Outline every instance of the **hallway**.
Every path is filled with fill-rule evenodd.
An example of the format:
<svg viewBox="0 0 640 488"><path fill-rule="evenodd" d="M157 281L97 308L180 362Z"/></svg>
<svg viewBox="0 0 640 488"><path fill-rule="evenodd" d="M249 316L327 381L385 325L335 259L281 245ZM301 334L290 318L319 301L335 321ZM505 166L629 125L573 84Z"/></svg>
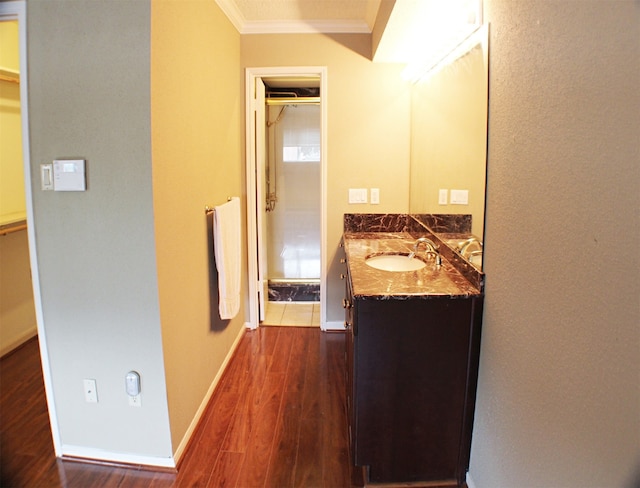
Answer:
<svg viewBox="0 0 640 488"><path fill-rule="evenodd" d="M1 463L0 484L4 487L187 487L349 487L350 481L345 396L345 338L343 333L323 333L316 327L263 327L253 331L247 331L220 382L183 457L178 473L144 471L133 468L111 467L57 460L54 456L44 394L37 341L33 340L0 360Z"/></svg>

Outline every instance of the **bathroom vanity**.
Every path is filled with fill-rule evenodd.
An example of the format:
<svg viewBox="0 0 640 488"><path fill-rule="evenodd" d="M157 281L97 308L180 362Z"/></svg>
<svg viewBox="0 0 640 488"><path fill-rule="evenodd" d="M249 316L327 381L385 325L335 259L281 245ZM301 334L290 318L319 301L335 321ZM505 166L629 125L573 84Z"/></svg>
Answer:
<svg viewBox="0 0 640 488"><path fill-rule="evenodd" d="M428 482L430 486L463 486L468 468L476 391L483 303L483 274L462 259L421 222L408 215L351 215L345 216L344 248L346 265L344 309L347 332L347 401L351 455L355 484ZM381 255L422 262L421 269L406 271L389 271L366 264L369 258ZM437 246L437 254L417 252L409 258L419 237L426 238Z"/></svg>

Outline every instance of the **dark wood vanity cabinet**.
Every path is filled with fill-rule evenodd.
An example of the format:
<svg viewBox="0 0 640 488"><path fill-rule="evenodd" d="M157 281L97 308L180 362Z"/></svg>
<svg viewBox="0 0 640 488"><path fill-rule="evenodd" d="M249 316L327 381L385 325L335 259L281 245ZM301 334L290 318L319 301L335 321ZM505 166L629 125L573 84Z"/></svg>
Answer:
<svg viewBox="0 0 640 488"><path fill-rule="evenodd" d="M363 467L368 481L376 483L439 482L432 486L462 486L468 469L478 369L483 297L443 297L427 296L405 297L360 297L352 295L350 281L347 275L345 306L347 334L347 400L352 462L357 470Z"/></svg>

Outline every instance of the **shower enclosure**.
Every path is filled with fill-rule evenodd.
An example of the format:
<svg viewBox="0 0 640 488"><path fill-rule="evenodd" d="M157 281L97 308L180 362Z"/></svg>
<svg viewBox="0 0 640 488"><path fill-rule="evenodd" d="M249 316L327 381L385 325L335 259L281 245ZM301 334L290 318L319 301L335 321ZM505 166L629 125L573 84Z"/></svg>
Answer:
<svg viewBox="0 0 640 488"><path fill-rule="evenodd" d="M320 246L321 236L321 140L320 136L321 116L319 98L306 96L310 94L291 89L270 92L267 87L266 108L265 194L263 223L267 224L263 230L267 253L266 272L269 301L320 301L321 252Z"/></svg>

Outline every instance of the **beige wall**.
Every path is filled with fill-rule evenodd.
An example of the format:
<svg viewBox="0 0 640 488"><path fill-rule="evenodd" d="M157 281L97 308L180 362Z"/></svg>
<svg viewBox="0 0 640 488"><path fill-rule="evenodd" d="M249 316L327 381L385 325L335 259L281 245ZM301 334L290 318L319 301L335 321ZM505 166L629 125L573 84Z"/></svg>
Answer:
<svg viewBox="0 0 640 488"><path fill-rule="evenodd" d="M327 320L343 322L343 312L341 305L344 284L339 280L340 266L336 261L336 253L342 233L342 219L344 213L370 212L375 213L401 213L408 211L410 86L400 78L401 66L385 64L374 64L369 60L371 36L367 35L242 35L242 67L313 66L326 66L328 85L326 96L328 101L328 154L324 156L327 167L327 244L328 261ZM348 205L348 188L380 188L380 205Z"/></svg>
<svg viewBox="0 0 640 488"><path fill-rule="evenodd" d="M0 235L0 357L37 334L30 269L28 243L26 229L5 235Z"/></svg>
<svg viewBox="0 0 640 488"><path fill-rule="evenodd" d="M26 213L22 150L20 100L20 85L3 79L0 84L0 224L26 218ZM18 21L0 21L0 70L8 70L7 76L19 71Z"/></svg>
<svg viewBox="0 0 640 488"><path fill-rule="evenodd" d="M181 2L161 1L152 3L151 106L154 218L162 332L173 449L177 449L239 332L244 328L244 309L229 323L221 323L216 306L218 296L210 297L210 265L212 261L205 206L223 204L229 196L243 196L244 181L241 154L241 110L243 106L239 35L214 2L206 1ZM246 273L246 250L242 255L243 277ZM242 296L247 297L246 278L243 278Z"/></svg>
<svg viewBox="0 0 640 488"><path fill-rule="evenodd" d="M31 281L27 233L25 229L12 234L0 235L0 357L36 334L36 322ZM20 84L0 79L0 225L25 219L26 209L22 148L20 92ZM0 26L0 69L19 72L18 21L1 21Z"/></svg>
<svg viewBox="0 0 640 488"><path fill-rule="evenodd" d="M640 10L637 1L485 0L485 19L491 23L489 149L485 255L486 295L478 396L470 472L477 488L546 487L632 487L640 483L640 222L640 147L638 137L640 122Z"/></svg>

